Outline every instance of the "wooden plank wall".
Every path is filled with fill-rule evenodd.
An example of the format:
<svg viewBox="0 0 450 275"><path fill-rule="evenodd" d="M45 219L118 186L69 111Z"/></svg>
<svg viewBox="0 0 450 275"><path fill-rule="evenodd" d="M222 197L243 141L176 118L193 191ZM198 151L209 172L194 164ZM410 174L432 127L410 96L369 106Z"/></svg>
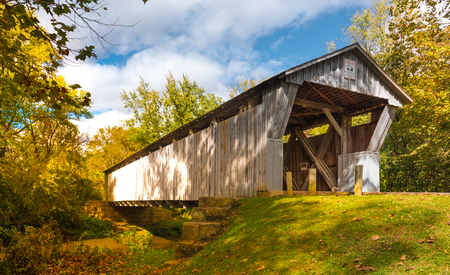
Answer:
<svg viewBox="0 0 450 275"><path fill-rule="evenodd" d="M265 102L250 109L243 108L239 114L222 121L162 148L107 175L107 201L137 200L197 200L202 196L216 196L255 197L257 190L267 190L268 166L268 155L267 151L269 120L274 118L274 112L267 111L266 106L276 109L276 100L280 97L278 88L281 81L268 86L267 90L263 93ZM280 143L276 157L282 159ZM280 173L280 183L282 175L279 168L275 173Z"/></svg>
<svg viewBox="0 0 450 275"><path fill-rule="evenodd" d="M399 99L379 78L367 65L352 52L349 51L324 60L315 64L294 72L286 76L286 82L301 84L305 81L326 85L350 91L356 92L381 98L387 99L390 105L401 107L402 105ZM344 58L356 61L355 69L356 71L356 80L351 80L344 78Z"/></svg>
<svg viewBox="0 0 450 275"><path fill-rule="evenodd" d="M307 177L307 171L301 171L301 162L308 162L310 166L312 162L304 150L299 140L296 140L290 154L288 155L288 159L286 164L288 171L292 172L292 176L295 182L296 182L301 186ZM353 142L354 141L349 153L366 151L370 141L370 139L375 129L377 122L374 122L350 128ZM325 154L324 160L327 165L335 176L338 177L337 164L336 147L335 149L336 143L333 138ZM330 189L321 175L317 172L317 191L330 191ZM325 135L314 136L309 139L316 149L318 149ZM287 190L284 182L283 186L283 190ZM285 155L287 150L283 150ZM286 147L287 143L283 145Z"/></svg>

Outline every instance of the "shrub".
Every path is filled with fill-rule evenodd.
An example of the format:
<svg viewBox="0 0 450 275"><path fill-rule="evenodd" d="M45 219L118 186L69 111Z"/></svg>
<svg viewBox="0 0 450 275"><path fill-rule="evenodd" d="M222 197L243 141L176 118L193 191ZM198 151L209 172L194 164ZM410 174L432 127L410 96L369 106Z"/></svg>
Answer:
<svg viewBox="0 0 450 275"><path fill-rule="evenodd" d="M148 252L152 251L153 247L153 238L152 240L153 234L148 231L142 231L132 230L130 231L126 231L118 234L114 234L113 237L117 243L125 244L129 247L132 252Z"/></svg>
<svg viewBox="0 0 450 275"><path fill-rule="evenodd" d="M182 234L182 228L184 221L172 221L168 220L170 221L160 221L150 226L147 226L146 229L156 236L165 237L177 236Z"/></svg>
<svg viewBox="0 0 450 275"><path fill-rule="evenodd" d="M54 224L45 224L41 229L37 229L31 226L26 227L24 232L14 232L12 239L6 251L5 259L2 264L2 268L5 273L11 272L12 274L19 273L37 273L48 260L58 258L62 248L62 240L61 235L58 229L54 229Z"/></svg>

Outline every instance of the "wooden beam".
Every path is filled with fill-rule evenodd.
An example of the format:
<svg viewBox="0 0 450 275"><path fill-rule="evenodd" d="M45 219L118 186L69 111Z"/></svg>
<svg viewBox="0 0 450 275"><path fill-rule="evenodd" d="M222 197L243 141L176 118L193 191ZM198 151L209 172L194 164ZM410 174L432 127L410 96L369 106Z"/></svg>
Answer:
<svg viewBox="0 0 450 275"><path fill-rule="evenodd" d="M317 152L316 150L309 140L304 134L302 131L296 130L295 132L307 154L317 167L317 169L324 179L332 191L337 186L337 182L336 178L329 168L323 160L317 158Z"/></svg>
<svg viewBox="0 0 450 275"><path fill-rule="evenodd" d="M319 112L313 112L297 113L294 115L299 116L305 116L316 115L320 115L324 113L321 111L317 111Z"/></svg>
<svg viewBox="0 0 450 275"><path fill-rule="evenodd" d="M337 122L329 111L330 110L324 109L323 110L324 112L327 117L330 121L333 126L338 134L341 136L343 135L343 134L342 130Z"/></svg>
<svg viewBox="0 0 450 275"><path fill-rule="evenodd" d="M332 139L334 135L335 131L333 127L329 126L329 127L326 133L318 150L317 157L319 159L323 159L324 156L326 151L327 150Z"/></svg>
<svg viewBox="0 0 450 275"><path fill-rule="evenodd" d="M343 90L339 90L346 98L347 96L347 100L348 98L353 104L358 105L358 104L351 96L347 94L347 92Z"/></svg>
<svg viewBox="0 0 450 275"><path fill-rule="evenodd" d="M280 94L280 98L276 100L275 105L277 108L273 115L273 125L269 125L270 130L269 135L270 138L282 139L287 126L290 115L294 104L294 100L296 97L299 85L291 83L284 83L281 85L282 91Z"/></svg>
<svg viewBox="0 0 450 275"><path fill-rule="evenodd" d="M370 141L368 146L367 151L376 152L378 152L381 148L383 142L386 136L390 126L393 120L397 110L397 107L389 105L386 105L379 119L376 127Z"/></svg>
<svg viewBox="0 0 450 275"><path fill-rule="evenodd" d="M299 125L301 125L305 124L305 122L294 118L289 118L288 123Z"/></svg>
<svg viewBox="0 0 450 275"><path fill-rule="evenodd" d="M327 109L334 112L344 112L345 110L345 108L333 105L330 105L316 102L302 99L295 98L295 105L302 106L319 109Z"/></svg>
<svg viewBox="0 0 450 275"><path fill-rule="evenodd" d="M351 143L352 145L351 138L351 134L350 130L352 126L352 118L348 116L342 116L342 118L341 125L343 134L341 137L341 153L344 155L349 154L351 150L350 149Z"/></svg>
<svg viewBox="0 0 450 275"><path fill-rule="evenodd" d="M284 151L283 160L283 166L286 165L287 161L289 156L292 151L295 141L295 134L292 133L289 138L288 142Z"/></svg>
<svg viewBox="0 0 450 275"><path fill-rule="evenodd" d="M334 104L330 99L317 89L316 88L314 85L313 88L320 96L326 100L329 104L334 105Z"/></svg>

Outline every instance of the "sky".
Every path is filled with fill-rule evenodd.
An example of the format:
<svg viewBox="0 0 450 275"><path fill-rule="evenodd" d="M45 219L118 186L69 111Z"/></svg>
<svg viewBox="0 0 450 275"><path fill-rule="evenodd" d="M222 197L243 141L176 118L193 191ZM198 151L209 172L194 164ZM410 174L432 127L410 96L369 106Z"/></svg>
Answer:
<svg viewBox="0 0 450 275"><path fill-rule="evenodd" d="M69 84L77 83L91 93L93 102L91 111L94 115L92 119L76 122L81 131L92 135L101 127L120 125L123 120L130 118L131 114L123 106L120 96L120 91L131 91L139 85L140 77L150 84L150 88L163 92L166 81L166 76L170 70L176 79L181 79L184 73L208 92L222 97L225 101L229 100L228 87L238 80L251 77L255 79L268 78L290 68L326 54L326 41L335 40L338 49L346 45L341 29L351 24L350 19L356 11L371 6L372 0L317 0L313 1L297 0L260 1L240 0L214 1L150 0L145 4L139 0L122 1L116 0L108 0L107 10L102 13L103 22L116 22L129 27L116 27L105 37L111 44L104 49L85 28L80 30L74 34L81 39L73 40L70 47L77 48L95 43L98 59L91 59L76 65L67 65L59 70ZM97 31L103 34L109 33L110 29L94 26ZM39 17L45 19L45 14Z"/></svg>

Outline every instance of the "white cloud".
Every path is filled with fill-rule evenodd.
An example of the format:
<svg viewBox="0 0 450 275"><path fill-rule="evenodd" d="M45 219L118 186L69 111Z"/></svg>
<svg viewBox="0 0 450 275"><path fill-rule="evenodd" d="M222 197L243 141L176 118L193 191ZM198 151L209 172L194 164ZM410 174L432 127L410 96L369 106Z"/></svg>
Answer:
<svg viewBox="0 0 450 275"><path fill-rule="evenodd" d="M107 127L122 125L124 120L131 118L133 116L130 114L126 114L115 111L108 111L94 116L90 119L77 120L71 121L77 125L80 132L87 135L91 137L96 134L99 129Z"/></svg>
<svg viewBox="0 0 450 275"><path fill-rule="evenodd" d="M96 49L99 58L105 58L110 53L130 56L124 65L102 65L92 60L85 63L78 67L66 67L61 70L68 83L78 83L92 94L93 101L92 112L108 112L112 110L118 114L127 114L120 99L120 90L130 91L138 85L140 75L150 84L151 88L160 91L164 90L165 76L170 70L178 80L184 72L190 79L195 81L207 91L228 99L227 84L235 80L236 76L251 77L257 79L272 76L284 69L284 60L271 60L262 64L260 53L254 50L253 45L258 38L268 35L281 28L298 26L322 14L353 5L369 5L372 0L327 0L305 1L289 0L275 1L271 0L253 1L232 0L226 1L206 1L156 0L150 1L145 5L139 0L129 1L109 0L107 21L111 22L118 18L120 24L129 25L139 22L133 27L117 27L106 39L120 46L109 48L110 52L105 52L99 45ZM89 38L85 41L74 41L72 46L79 47L92 44ZM275 49L286 39L283 37L271 45ZM89 31L84 29L79 32L79 36L90 36ZM107 29L97 28L101 32L106 33ZM39 18L46 18L45 14Z"/></svg>
<svg viewBox="0 0 450 275"><path fill-rule="evenodd" d="M280 45L284 42L285 38L285 36L282 36L281 38L276 41L272 43L271 44L270 46L272 50L276 51L277 50L279 45Z"/></svg>

